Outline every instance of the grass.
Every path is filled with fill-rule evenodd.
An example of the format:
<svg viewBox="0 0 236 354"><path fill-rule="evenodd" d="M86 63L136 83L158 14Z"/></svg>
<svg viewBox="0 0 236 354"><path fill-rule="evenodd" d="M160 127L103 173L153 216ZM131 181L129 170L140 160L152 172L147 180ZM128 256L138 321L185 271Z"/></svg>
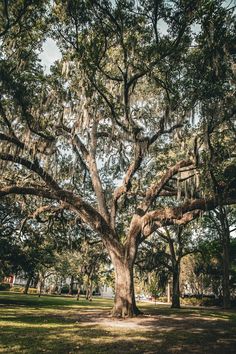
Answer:
<svg viewBox="0 0 236 354"><path fill-rule="evenodd" d="M180 310L173 310L164 305L156 305L149 303L139 303L145 314L136 318L123 320L110 318L109 314L112 304L112 300L96 298L90 303L83 299L78 302L73 298L43 296L39 298L34 295L28 295L0 292L0 353L28 353L32 354L43 353L84 353L105 354L148 353L197 353L202 354L214 351L214 354L219 353L236 353L236 312L214 309L184 308Z"/></svg>

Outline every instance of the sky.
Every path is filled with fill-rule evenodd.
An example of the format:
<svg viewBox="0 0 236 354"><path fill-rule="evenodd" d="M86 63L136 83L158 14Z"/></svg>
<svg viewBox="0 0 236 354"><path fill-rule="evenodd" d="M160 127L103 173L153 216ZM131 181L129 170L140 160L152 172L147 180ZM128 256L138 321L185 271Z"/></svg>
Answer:
<svg viewBox="0 0 236 354"><path fill-rule="evenodd" d="M43 45L42 51L39 56L40 59L46 73L49 73L50 71L50 66L57 60L61 58L61 54L54 40L50 38L48 38Z"/></svg>

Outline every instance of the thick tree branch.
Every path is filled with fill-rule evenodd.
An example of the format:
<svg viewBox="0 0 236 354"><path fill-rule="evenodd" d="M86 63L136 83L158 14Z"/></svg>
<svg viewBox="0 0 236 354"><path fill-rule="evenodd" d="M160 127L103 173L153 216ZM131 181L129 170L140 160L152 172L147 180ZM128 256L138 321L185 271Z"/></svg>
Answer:
<svg viewBox="0 0 236 354"><path fill-rule="evenodd" d="M122 195L127 193L130 189L132 185L131 184L131 180L134 175L140 166L143 158L143 152L140 144L136 143L135 147L134 160L130 165L128 168L124 178L123 181L122 185L115 190L113 196L113 201L111 213L111 218L113 227L115 226L115 222L117 207L117 203L119 199Z"/></svg>
<svg viewBox="0 0 236 354"><path fill-rule="evenodd" d="M109 243L109 249L112 249L119 257L123 251L123 247L117 240L116 234L110 227L105 220L100 214L97 210L87 203L80 197L75 195L71 192L63 190L60 190L55 192L42 188L38 188L18 186L7 186L0 188L0 198L11 194L24 195L29 195L38 196L49 199L63 202L65 207L77 213L81 217L82 221L89 225L97 232L101 235L103 241L107 246Z"/></svg>
<svg viewBox="0 0 236 354"><path fill-rule="evenodd" d="M143 213L145 213L151 205L154 200L158 197L168 182L174 175L178 173L180 169L184 167L190 166L194 163L190 160L182 160L171 167L165 172L159 181L155 183L147 190L145 199L144 200L140 205L138 209L142 210Z"/></svg>
<svg viewBox="0 0 236 354"><path fill-rule="evenodd" d="M0 140L5 141L6 141L13 144L22 149L26 148L25 147L25 144L20 141L19 139L14 136L8 136L5 134L0 132Z"/></svg>
<svg viewBox="0 0 236 354"><path fill-rule="evenodd" d="M99 211L109 224L110 217L107 206L104 192L102 187L102 183L99 174L97 166L96 158L97 142L97 122L93 122L92 130L90 136L90 144L89 149L85 146L77 134L72 137L72 143L75 148L75 152L77 152L85 168L89 171L94 191L96 195L98 204ZM81 152L83 160L80 155L79 152Z"/></svg>
<svg viewBox="0 0 236 354"><path fill-rule="evenodd" d="M181 206L170 208L164 208L149 212L141 218L142 230L143 234L147 237L159 227L167 226L175 224L179 225L183 225L191 221L195 218L199 216L201 212L208 211L213 209L220 205L220 197L214 197L216 198L202 199L197 199L190 201L188 201ZM224 202L224 204L228 205L236 203L236 198L227 198Z"/></svg>
<svg viewBox="0 0 236 354"><path fill-rule="evenodd" d="M105 218L108 223L110 222L110 217L107 206L106 201L105 194L103 189L102 184L97 166L96 158L97 144L97 122L95 121L94 120L91 132L91 142L88 156L87 157L88 167L89 169L92 182L94 191L96 195L98 204L99 211L104 218Z"/></svg>
<svg viewBox="0 0 236 354"><path fill-rule="evenodd" d="M38 188L33 187L29 187L14 185L10 185L12 186L5 186L0 188L0 197L3 197L11 194L24 195L30 195L44 197L44 198L58 200L58 199L54 193L49 190L45 188L41 188L37 187Z"/></svg>
<svg viewBox="0 0 236 354"><path fill-rule="evenodd" d="M10 154L8 154L0 153L0 159L11 162L19 164L34 172L38 175L44 180L47 185L55 191L59 190L60 188L56 181L37 163L37 161L32 162L24 158L18 156L14 156Z"/></svg>

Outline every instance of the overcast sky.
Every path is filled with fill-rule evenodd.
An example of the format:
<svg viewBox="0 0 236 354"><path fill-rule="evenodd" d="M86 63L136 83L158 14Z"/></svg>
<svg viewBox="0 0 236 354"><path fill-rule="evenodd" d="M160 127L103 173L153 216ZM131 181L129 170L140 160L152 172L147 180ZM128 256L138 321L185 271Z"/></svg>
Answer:
<svg viewBox="0 0 236 354"><path fill-rule="evenodd" d="M61 54L55 42L50 38L46 40L43 46L43 50L42 53L40 53L39 57L41 60L43 66L44 66L46 74L50 72L50 66L57 60L61 58Z"/></svg>

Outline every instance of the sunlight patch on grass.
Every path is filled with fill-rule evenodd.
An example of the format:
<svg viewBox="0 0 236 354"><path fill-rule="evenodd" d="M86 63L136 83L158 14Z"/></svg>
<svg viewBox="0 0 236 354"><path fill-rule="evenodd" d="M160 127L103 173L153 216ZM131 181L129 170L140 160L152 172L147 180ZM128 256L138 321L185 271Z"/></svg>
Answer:
<svg viewBox="0 0 236 354"><path fill-rule="evenodd" d="M150 304L142 304L142 309L150 314L135 318L123 320L110 318L107 313L112 304L112 300L102 299L96 299L88 304L84 299L78 302L73 298L66 298L44 296L39 299L33 295L28 296L19 294L0 294L0 327L0 353L28 354L49 353L65 354L76 353L88 354L93 353L99 354L148 353L195 353L200 354L203 346L206 353L214 348L218 348L217 354L234 353L235 345L236 321L236 312L228 311L186 308L180 310L170 309L165 306Z"/></svg>
<svg viewBox="0 0 236 354"><path fill-rule="evenodd" d="M19 327L19 328L23 327L27 329L38 328L47 328L45 329L65 327L65 325L64 323L58 324L60 323L46 323L49 321L45 320L44 319L44 323L39 323L41 324L35 323L37 324L31 323L30 322L30 326L28 323L24 323L20 322L19 323L11 321L6 322L8 323L0 322L0 327L4 328L5 327ZM66 327L72 327L75 325L71 324L71 325L66 324Z"/></svg>

